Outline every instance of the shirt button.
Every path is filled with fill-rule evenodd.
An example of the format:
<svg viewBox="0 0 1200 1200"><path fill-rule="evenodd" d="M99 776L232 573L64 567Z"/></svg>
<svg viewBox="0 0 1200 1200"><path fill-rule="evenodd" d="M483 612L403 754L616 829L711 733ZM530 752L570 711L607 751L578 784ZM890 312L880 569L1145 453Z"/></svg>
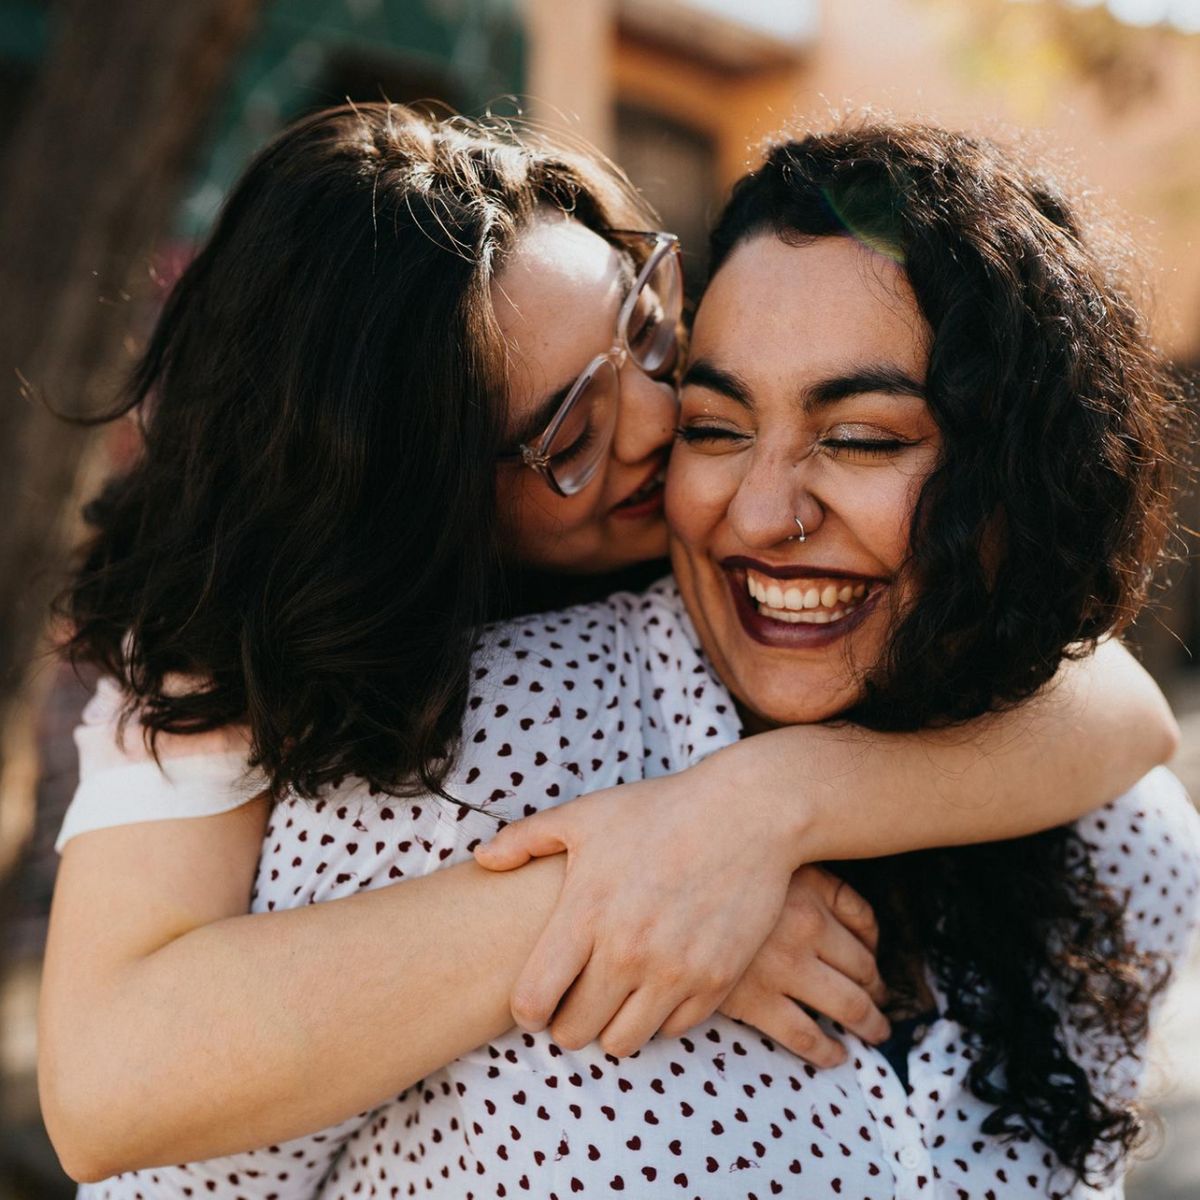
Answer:
<svg viewBox="0 0 1200 1200"><path fill-rule="evenodd" d="M920 1164L921 1160L921 1156L918 1150L911 1146L905 1146L900 1151L898 1155L898 1160L901 1166L908 1170L915 1170Z"/></svg>

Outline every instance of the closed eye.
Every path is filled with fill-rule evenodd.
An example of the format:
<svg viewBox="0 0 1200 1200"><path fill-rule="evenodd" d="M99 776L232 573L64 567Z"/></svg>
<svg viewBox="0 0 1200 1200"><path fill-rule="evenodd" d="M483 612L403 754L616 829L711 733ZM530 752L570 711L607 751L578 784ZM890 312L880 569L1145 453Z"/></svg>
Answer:
<svg viewBox="0 0 1200 1200"><path fill-rule="evenodd" d="M866 458L892 455L914 444L900 439L823 439L821 445L832 457L861 457Z"/></svg>
<svg viewBox="0 0 1200 1200"><path fill-rule="evenodd" d="M590 421L580 435L568 446L561 450L555 449L552 454L552 464L561 468L582 454L593 442L595 438L595 431Z"/></svg>
<svg viewBox="0 0 1200 1200"><path fill-rule="evenodd" d="M744 440L747 435L737 430L722 426L700 425L687 425L677 427L675 432L678 439L683 442L688 444L705 442L736 441Z"/></svg>

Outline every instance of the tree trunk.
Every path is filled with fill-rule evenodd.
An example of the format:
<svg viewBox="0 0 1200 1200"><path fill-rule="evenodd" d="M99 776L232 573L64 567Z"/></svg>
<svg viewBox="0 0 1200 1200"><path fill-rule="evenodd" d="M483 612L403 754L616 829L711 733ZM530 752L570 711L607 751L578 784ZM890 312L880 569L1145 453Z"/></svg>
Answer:
<svg viewBox="0 0 1200 1200"><path fill-rule="evenodd" d="M201 137L239 49L249 35L262 0L57 0L51 11L56 33L0 165L0 531L0 918L3 914L4 880L31 816L31 702L36 690L34 664L44 641L49 600L64 580L80 469L92 438L48 413L45 402L64 412L80 414L111 402L130 357L125 343L130 305L119 303L136 277L147 277L151 252L172 213ZM3 923L0 919L0 968L3 955Z"/></svg>

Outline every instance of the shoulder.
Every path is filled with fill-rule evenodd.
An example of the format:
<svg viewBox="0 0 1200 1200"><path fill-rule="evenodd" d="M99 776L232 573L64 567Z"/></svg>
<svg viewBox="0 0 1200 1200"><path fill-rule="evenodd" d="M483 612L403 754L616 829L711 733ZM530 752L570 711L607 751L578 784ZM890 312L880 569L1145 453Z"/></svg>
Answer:
<svg viewBox="0 0 1200 1200"><path fill-rule="evenodd" d="M642 593L616 593L601 601L506 622L487 629L475 649L470 693L458 757L449 790L462 800L505 804L523 794L515 815L590 791L685 767L698 744L710 739L714 746L731 738L714 724L709 708L716 703L733 712L727 694L711 677L673 581L666 579ZM536 773L544 786L529 793L529 774Z"/></svg>
<svg viewBox="0 0 1200 1200"><path fill-rule="evenodd" d="M78 754L79 782L55 844L60 852L71 838L92 830L145 821L214 815L235 809L266 789L266 779L249 765L249 740L245 730L234 726L197 735L158 735L152 748L118 681L104 677L84 710L74 734Z"/></svg>
<svg viewBox="0 0 1200 1200"><path fill-rule="evenodd" d="M645 719L648 726L662 730L663 754L648 764L648 774L659 774L689 767L713 751L738 739L742 731L733 699L708 662L673 577L659 582L637 598L641 657L639 665L647 695Z"/></svg>
<svg viewBox="0 0 1200 1200"><path fill-rule="evenodd" d="M1200 816L1179 779L1164 766L1150 772L1126 793L1077 822L1076 828L1089 851L1099 879L1126 899L1128 924L1140 948L1176 958L1182 957L1200 920Z"/></svg>
<svg viewBox="0 0 1200 1200"><path fill-rule="evenodd" d="M487 628L474 648L470 688L458 755L445 788L458 799L485 806L508 820L596 789L640 777L642 723L639 716L639 680L637 668L643 634L636 595L620 592L601 601L515 619Z"/></svg>

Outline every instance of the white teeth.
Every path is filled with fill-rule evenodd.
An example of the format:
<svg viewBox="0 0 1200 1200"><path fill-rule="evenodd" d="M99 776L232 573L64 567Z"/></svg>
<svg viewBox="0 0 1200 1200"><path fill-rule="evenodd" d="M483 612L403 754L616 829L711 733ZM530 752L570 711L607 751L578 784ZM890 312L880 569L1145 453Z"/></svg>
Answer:
<svg viewBox="0 0 1200 1200"><path fill-rule="evenodd" d="M661 487L665 481L666 469L664 465L643 485L628 497L624 503L635 504L647 499L650 495Z"/></svg>
<svg viewBox="0 0 1200 1200"><path fill-rule="evenodd" d="M838 608L832 612L816 611L760 610L771 619L784 623L796 623L817 624L834 623L847 615L847 610Z"/></svg>
<svg viewBox="0 0 1200 1200"><path fill-rule="evenodd" d="M787 623L826 624L839 621L859 606L869 591L868 584L838 584L831 581L817 582L809 586L785 586L771 579L747 572L746 583L749 594L758 603L759 613L772 619Z"/></svg>

